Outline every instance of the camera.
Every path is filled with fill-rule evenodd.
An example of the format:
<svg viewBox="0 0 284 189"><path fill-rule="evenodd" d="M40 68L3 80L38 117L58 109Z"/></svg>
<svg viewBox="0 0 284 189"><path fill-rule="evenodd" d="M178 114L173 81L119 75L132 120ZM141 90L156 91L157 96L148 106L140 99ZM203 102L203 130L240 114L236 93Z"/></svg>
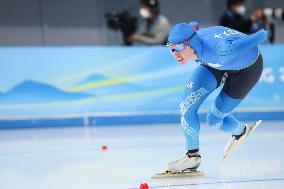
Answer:
<svg viewBox="0 0 284 189"><path fill-rule="evenodd" d="M133 34L134 34L137 29L137 18L133 16L126 10L123 11L115 12L105 14L105 16L107 23L108 28L112 29L113 30L119 30L122 32L124 44L127 45L131 45L133 44L129 42L128 43L127 38Z"/></svg>

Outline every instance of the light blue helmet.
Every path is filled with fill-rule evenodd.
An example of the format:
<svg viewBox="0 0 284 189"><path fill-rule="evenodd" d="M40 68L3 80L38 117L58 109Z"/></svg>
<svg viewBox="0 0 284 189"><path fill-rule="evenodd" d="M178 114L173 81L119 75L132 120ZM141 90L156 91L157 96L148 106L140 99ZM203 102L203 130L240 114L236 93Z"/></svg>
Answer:
<svg viewBox="0 0 284 189"><path fill-rule="evenodd" d="M180 23L175 25L170 31L168 38L168 44L180 44L188 40L190 41L186 44L189 46L198 54L196 55L200 55L202 48L202 43L196 31L199 29L200 25L196 22L192 22L188 23Z"/></svg>

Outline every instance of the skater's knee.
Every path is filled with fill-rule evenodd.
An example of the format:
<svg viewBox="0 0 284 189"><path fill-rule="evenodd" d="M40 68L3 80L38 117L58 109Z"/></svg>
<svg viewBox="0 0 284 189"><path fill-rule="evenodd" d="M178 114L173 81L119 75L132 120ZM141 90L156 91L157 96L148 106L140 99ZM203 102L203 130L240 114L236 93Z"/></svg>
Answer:
<svg viewBox="0 0 284 189"><path fill-rule="evenodd" d="M213 114L213 113L209 111L207 114L207 120L206 118L207 124L207 125L211 127L215 125L213 124L217 124L215 123L222 121L217 117Z"/></svg>
<svg viewBox="0 0 284 189"><path fill-rule="evenodd" d="M208 126L220 128L222 126L224 118L229 114L227 113L225 113L220 111L216 108L214 104L213 104L209 110L207 116L207 124Z"/></svg>

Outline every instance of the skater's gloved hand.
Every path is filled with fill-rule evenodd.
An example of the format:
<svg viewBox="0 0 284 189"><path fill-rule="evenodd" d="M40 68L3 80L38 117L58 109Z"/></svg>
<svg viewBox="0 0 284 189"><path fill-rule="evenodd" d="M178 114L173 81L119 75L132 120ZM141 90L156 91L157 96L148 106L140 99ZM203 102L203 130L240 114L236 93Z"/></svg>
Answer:
<svg viewBox="0 0 284 189"><path fill-rule="evenodd" d="M261 37L262 35L263 40L262 38L262 43L265 42L265 41L269 36L270 35L268 31L264 29L262 29L257 32L255 33L258 33Z"/></svg>

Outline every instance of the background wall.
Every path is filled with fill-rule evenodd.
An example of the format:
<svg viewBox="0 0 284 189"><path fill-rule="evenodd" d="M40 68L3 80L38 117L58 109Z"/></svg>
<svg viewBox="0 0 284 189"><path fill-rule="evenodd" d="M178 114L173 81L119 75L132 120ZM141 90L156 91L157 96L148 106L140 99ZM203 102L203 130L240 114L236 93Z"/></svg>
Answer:
<svg viewBox="0 0 284 189"><path fill-rule="evenodd" d="M104 15L108 12L127 9L134 15L138 16L139 0L48 0L0 0L0 45L117 45L122 44L120 33L112 31L106 28ZM160 0L162 14L166 15L172 24L179 22L187 22L191 20L197 20L204 26L214 25L218 24L219 17L226 9L226 0L178 0L174 1L170 0ZM274 0L247 0L247 8L250 10L257 7L280 7L284 8L284 1ZM284 22L278 21L276 24L276 42L280 43L284 41Z"/></svg>
<svg viewBox="0 0 284 189"><path fill-rule="evenodd" d="M0 74L0 128L9 126L10 121L28 120L30 124L26 123L22 124L27 127L31 125L44 126L48 124L52 126L75 124L82 125L90 124L94 125L113 124L179 122L179 106L183 90L193 70L197 65L194 61L184 65L178 65L166 48L162 47L31 47L1 47L0 52L1 67ZM258 84L249 94L236 109L242 119L248 120L263 119L283 119L284 113L284 73L283 56L284 45L262 45L261 50L264 60L264 71ZM201 120L204 121L206 112L213 102L218 92L218 89L208 97L201 107ZM12 127L17 127L20 123L12 123ZM109 51L115 59L109 58ZM50 122L45 119L55 119Z"/></svg>
<svg viewBox="0 0 284 189"><path fill-rule="evenodd" d="M169 54L167 49L162 47L101 47L105 45L122 45L120 33L107 29L105 21L105 13L127 9L138 18L139 0L4 0L0 0L0 58L1 62L0 79L0 127L14 127L19 126L28 127L32 125L48 126L73 125L91 125L119 123L172 122L179 122L179 96L193 68L191 64L182 67L178 66ZM283 119L284 109L283 93L284 69L282 63L284 59L283 55L284 45L262 45L262 50L265 61L265 67L262 78L259 84L245 101L239 106L237 110L242 118L248 120L260 117L264 119ZM197 20L204 26L217 25L220 16L226 9L226 0L175 0L160 0L161 12L166 15L172 24L179 22L187 22L191 20ZM276 0L247 0L248 11L258 7L284 7L284 1ZM284 22L276 21L276 43L284 43ZM203 105L201 113L201 120L205 119L205 107L209 106L214 98L214 93Z"/></svg>

